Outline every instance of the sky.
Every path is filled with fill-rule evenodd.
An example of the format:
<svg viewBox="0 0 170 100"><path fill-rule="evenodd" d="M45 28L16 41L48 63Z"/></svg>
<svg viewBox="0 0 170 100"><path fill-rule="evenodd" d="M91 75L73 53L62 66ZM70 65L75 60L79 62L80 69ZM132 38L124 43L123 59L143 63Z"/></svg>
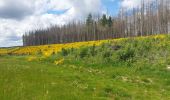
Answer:
<svg viewBox="0 0 170 100"><path fill-rule="evenodd" d="M120 7L124 7L128 9L133 6L138 6L136 5L140 4L139 0L0 0L0 47L21 46L22 46L22 35L26 32L28 32L37 29L41 29L49 27L55 25L61 25L66 24L71 21L73 20L86 18L89 13L99 14L103 14L105 13L113 16L117 15L118 12Z"/></svg>

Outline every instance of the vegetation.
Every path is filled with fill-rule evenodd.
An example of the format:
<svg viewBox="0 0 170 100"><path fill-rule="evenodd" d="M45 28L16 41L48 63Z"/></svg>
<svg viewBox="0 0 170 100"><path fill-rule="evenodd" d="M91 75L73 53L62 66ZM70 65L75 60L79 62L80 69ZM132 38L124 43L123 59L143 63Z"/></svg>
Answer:
<svg viewBox="0 0 170 100"><path fill-rule="evenodd" d="M52 50L53 53L47 56L46 53L51 52L52 48L58 48L59 45L50 45L42 46L32 47L22 47L13 48L0 49L2 52L0 58L0 98L3 100L25 100L29 99L42 100L52 100L56 99L69 100L106 100L110 99L121 100L159 100L161 99L166 100L170 100L170 86L169 88L170 76L170 35L157 35L155 36L130 38L111 40L106 40L102 43L98 41L74 43L70 44L60 44L60 46L64 45L64 48L57 52ZM28 54L22 52L26 50L31 50ZM7 54L3 52L6 50ZM80 46L74 46L82 44Z"/></svg>
<svg viewBox="0 0 170 100"><path fill-rule="evenodd" d="M23 37L23 47L0 48L0 99L3 100L75 100L161 100L169 100L170 98L170 41L170 35L161 33L169 33L170 13L169 15L170 10L169 6L170 4L169 0L154 0L151 3L146 0L140 0L142 4L132 9L121 8L118 16L113 17L105 14L104 15L96 17L92 14L88 14L86 21L78 21L61 26L54 26L47 29L37 30L27 33Z"/></svg>

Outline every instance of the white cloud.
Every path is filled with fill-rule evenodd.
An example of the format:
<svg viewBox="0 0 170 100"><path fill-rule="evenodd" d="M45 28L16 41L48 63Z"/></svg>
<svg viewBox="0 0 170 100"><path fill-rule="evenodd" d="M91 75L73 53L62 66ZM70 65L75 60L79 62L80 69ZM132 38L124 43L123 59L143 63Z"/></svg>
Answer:
<svg viewBox="0 0 170 100"><path fill-rule="evenodd" d="M85 17L88 13L92 12L93 13L97 13L102 10L101 9L101 0L0 0L0 47L22 45L22 36L25 32L39 28L45 28L50 26L51 25L56 25L56 24L60 25L70 21L76 18L78 18ZM66 10L64 9L68 9L68 11L64 13L59 15L53 14L48 14L47 11L50 10Z"/></svg>
<svg viewBox="0 0 170 100"><path fill-rule="evenodd" d="M141 6L141 0L123 0L121 4L122 7L129 9L139 7ZM144 3L150 3L156 0L144 0Z"/></svg>
<svg viewBox="0 0 170 100"><path fill-rule="evenodd" d="M140 5L140 0L123 0L122 2L122 6L126 8L131 8L136 7Z"/></svg>

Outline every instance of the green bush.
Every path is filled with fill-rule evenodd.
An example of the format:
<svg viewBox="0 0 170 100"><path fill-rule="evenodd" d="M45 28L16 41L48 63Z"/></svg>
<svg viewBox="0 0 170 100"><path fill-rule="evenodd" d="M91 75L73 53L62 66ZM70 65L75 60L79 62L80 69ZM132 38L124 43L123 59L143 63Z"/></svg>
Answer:
<svg viewBox="0 0 170 100"><path fill-rule="evenodd" d="M132 48L128 48L124 50L122 50L118 52L119 58L121 61L129 61L133 60L133 58L135 55L135 50Z"/></svg>
<svg viewBox="0 0 170 100"><path fill-rule="evenodd" d="M91 56L95 56L97 53L96 49L95 51L96 47L94 44L91 48L90 46L90 54Z"/></svg>
<svg viewBox="0 0 170 100"><path fill-rule="evenodd" d="M69 50L67 50L63 48L62 49L61 53L63 57L64 56L67 56L69 54Z"/></svg>
<svg viewBox="0 0 170 100"><path fill-rule="evenodd" d="M104 57L102 58L108 58L112 56L112 52L109 50L105 51L104 51L102 56Z"/></svg>
<svg viewBox="0 0 170 100"><path fill-rule="evenodd" d="M88 54L88 48L82 48L81 50L80 48L80 53L79 54L80 58L83 58L87 56Z"/></svg>

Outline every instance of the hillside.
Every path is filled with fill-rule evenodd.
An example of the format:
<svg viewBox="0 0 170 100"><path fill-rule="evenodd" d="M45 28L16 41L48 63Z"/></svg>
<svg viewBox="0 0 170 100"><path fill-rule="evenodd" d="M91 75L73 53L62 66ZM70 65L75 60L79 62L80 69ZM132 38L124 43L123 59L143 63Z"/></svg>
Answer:
<svg viewBox="0 0 170 100"><path fill-rule="evenodd" d="M25 100L29 99L40 100L52 100L56 99L69 100L127 100L170 100L170 89L169 85L170 79L170 35L157 35L154 36L130 38L96 41L83 42L64 44L57 44L41 46L34 46L0 49L0 98L3 100Z"/></svg>

